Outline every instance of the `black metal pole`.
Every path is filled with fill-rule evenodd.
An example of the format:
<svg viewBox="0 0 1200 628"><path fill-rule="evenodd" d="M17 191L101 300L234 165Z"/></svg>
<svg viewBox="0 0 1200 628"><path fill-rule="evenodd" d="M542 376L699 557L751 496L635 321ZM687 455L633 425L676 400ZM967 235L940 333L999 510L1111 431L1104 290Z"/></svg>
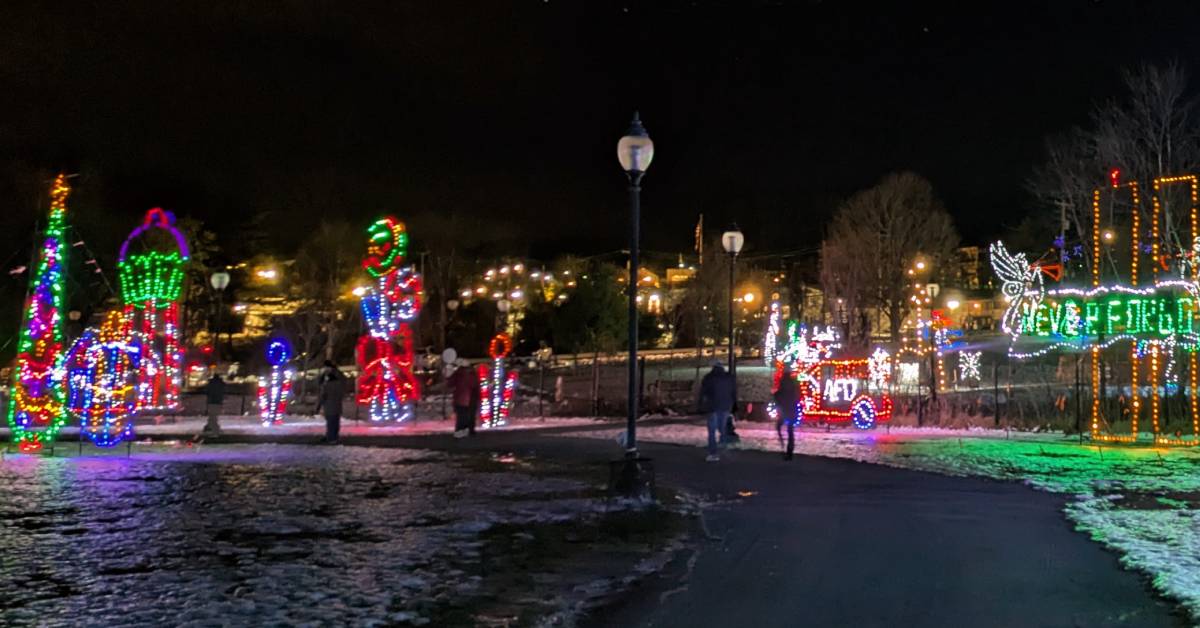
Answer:
<svg viewBox="0 0 1200 628"><path fill-rule="evenodd" d="M997 429L1000 425L1000 407L998 371L999 361L997 361L993 366L993 384L994 416L994 425Z"/></svg>
<svg viewBox="0 0 1200 628"><path fill-rule="evenodd" d="M728 308L728 331L729 335L728 352L729 371L734 385L734 410L736 410L737 404L737 387L735 345L734 316L734 290L735 282L736 252L730 252L730 264L728 298L727 302Z"/></svg>
<svg viewBox="0 0 1200 628"><path fill-rule="evenodd" d="M214 364L219 366L220 354L221 353L219 339L223 310L223 288L217 291L217 310L215 324L216 328L212 339Z"/></svg>
<svg viewBox="0 0 1200 628"><path fill-rule="evenodd" d="M1079 442L1084 442L1084 401L1082 401L1082 395L1084 395L1084 380L1080 375L1080 371L1079 366L1082 360L1082 354L1076 353L1075 356L1075 432L1079 434Z"/></svg>
<svg viewBox="0 0 1200 628"><path fill-rule="evenodd" d="M640 180L643 173L637 170L628 171L631 209L629 268L628 287L628 341L629 345L628 372L628 403L626 453L629 458L637 458L636 430L636 422L638 411L638 354L637 350L638 338L638 314L636 301L638 285L640 225Z"/></svg>

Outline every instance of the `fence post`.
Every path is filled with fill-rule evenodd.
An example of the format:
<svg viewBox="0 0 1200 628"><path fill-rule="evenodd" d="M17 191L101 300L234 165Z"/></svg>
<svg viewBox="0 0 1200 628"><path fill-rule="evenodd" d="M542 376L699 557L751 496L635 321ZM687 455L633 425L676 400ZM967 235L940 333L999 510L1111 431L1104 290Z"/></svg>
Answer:
<svg viewBox="0 0 1200 628"><path fill-rule="evenodd" d="M1082 353L1075 353L1075 431L1079 433L1079 443L1084 442L1084 424L1081 423L1084 418L1084 403L1082 403L1082 396L1084 396L1084 382L1080 377L1079 372L1079 364L1082 357Z"/></svg>
<svg viewBox="0 0 1200 628"><path fill-rule="evenodd" d="M599 409L598 404L599 373L598 369L599 365L598 359L593 359L592 366L592 385L591 394L592 416L594 417L598 416Z"/></svg>
<svg viewBox="0 0 1200 628"><path fill-rule="evenodd" d="M450 393L448 386L445 386L447 379L445 375L448 365L442 365L440 372L442 382L444 390L441 399L440 420L444 420L447 418L446 409L447 398Z"/></svg>
<svg viewBox="0 0 1200 628"><path fill-rule="evenodd" d="M646 359L645 355L639 357L638 403L638 407L644 411L645 408L644 397L645 375Z"/></svg>
<svg viewBox="0 0 1200 628"><path fill-rule="evenodd" d="M998 377L999 360L993 364L993 383L994 405L994 424L997 429L1000 425L1000 403Z"/></svg>

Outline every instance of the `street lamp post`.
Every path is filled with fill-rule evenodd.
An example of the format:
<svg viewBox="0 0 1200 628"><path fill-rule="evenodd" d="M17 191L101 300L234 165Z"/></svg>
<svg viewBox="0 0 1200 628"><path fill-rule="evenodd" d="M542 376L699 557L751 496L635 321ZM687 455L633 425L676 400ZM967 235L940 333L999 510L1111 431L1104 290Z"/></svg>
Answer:
<svg viewBox="0 0 1200 628"><path fill-rule="evenodd" d="M744 236L735 224L722 235L722 244L724 249L730 257L730 264L728 298L728 332L729 336L728 353L729 371L734 382L735 400L734 406L736 410L736 392L737 388L736 371L734 321L734 292L736 259L744 244Z"/></svg>
<svg viewBox="0 0 1200 628"><path fill-rule="evenodd" d="M230 277L229 273L222 271L216 271L210 277L210 284L217 294L217 313L215 318L212 343L214 365L219 362L219 346L218 342L223 312L223 294L230 281Z"/></svg>
<svg viewBox="0 0 1200 628"><path fill-rule="evenodd" d="M230 281L230 275L223 271L216 271L210 277L210 284L217 293L217 311L212 341L213 355L213 373L215 374L217 365L219 361L219 346L218 342L223 312L223 294ZM204 434L213 435L220 434L219 418L220 406L210 403L207 406L207 420L203 430Z"/></svg>
<svg viewBox="0 0 1200 628"><path fill-rule="evenodd" d="M618 481L613 482L614 488L623 493L641 496L648 495L649 485L642 476L637 453L636 429L639 401L638 363L637 352L638 336L637 332L638 316L636 299L639 281L640 205L641 180L654 155L654 146L635 111L627 133L618 141L617 152L618 161L628 178L631 208L629 272L627 285L628 295L628 378L627 425L625 445L626 454Z"/></svg>

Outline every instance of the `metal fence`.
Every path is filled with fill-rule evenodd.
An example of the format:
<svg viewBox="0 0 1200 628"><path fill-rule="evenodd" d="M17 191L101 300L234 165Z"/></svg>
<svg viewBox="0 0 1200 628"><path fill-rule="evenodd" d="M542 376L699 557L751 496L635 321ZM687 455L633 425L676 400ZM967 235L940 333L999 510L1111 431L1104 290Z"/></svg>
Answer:
<svg viewBox="0 0 1200 628"><path fill-rule="evenodd" d="M1010 359L1003 350L981 352L978 377L964 377L957 367L957 354L947 353L943 367L944 379L931 391L929 373L938 371L930 360L922 361L916 382L895 381L890 391L895 403L896 423L952 427L1002 427L1059 429L1070 432L1089 428L1092 406L1091 363L1087 355L1062 354L1021 361ZM532 357L510 358L505 366L518 372L519 384L511 413L513 417L623 416L626 410L627 378L626 355L593 354L539 359ZM642 412L689 415L696 412L699 383L715 359L724 362L728 353L722 347L708 347L701 350L650 352L639 361ZM1129 349L1105 353L1105 394L1099 403L1105 430L1128 430L1134 388L1129 380ZM759 358L748 354L738 360L738 392L741 412L750 420L766 420L765 407L771 396L772 371ZM416 420L437 420L452 413L443 373L432 370L419 373L423 392ZM1165 433L1180 429L1190 433L1189 388L1159 386L1160 418ZM258 413L256 392L249 384L229 386L222 413L228 415L252 415ZM305 397L291 401L291 414L315 414L316 386L310 382ZM184 394L181 414L200 415L206 413L203 393ZM347 397L343 416L350 420L367 420L366 410L354 403L352 392ZM1154 391L1144 381L1136 391L1144 401Z"/></svg>

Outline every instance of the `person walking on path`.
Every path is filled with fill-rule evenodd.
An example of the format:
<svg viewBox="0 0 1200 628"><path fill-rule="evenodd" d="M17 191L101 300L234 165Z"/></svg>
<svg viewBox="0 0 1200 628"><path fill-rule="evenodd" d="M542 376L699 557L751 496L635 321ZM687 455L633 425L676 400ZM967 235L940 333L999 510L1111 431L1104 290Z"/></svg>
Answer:
<svg viewBox="0 0 1200 628"><path fill-rule="evenodd" d="M342 407L344 397L346 393L346 377L331 360L325 360L324 368L319 378L319 388L318 407L323 414L326 422L326 434L321 442L327 444L337 444L339 436Z"/></svg>
<svg viewBox="0 0 1200 628"><path fill-rule="evenodd" d="M455 362L456 368L447 382L451 394L456 419L454 437L459 438L475 435L476 409L479 392L478 378L475 372L464 359L460 359Z"/></svg>
<svg viewBox="0 0 1200 628"><path fill-rule="evenodd" d="M704 377L701 382L699 404L701 412L707 414L707 431L708 437L707 448L708 454L705 460L712 462L719 460L717 436L725 431L726 421L733 408L735 392L733 378L723 367L719 361L714 361L712 369Z"/></svg>
<svg viewBox="0 0 1200 628"><path fill-rule="evenodd" d="M226 384L219 374L214 371L210 379L205 386L206 399L207 421L203 429L204 434L216 436L220 434L219 416L223 406Z"/></svg>
<svg viewBox="0 0 1200 628"><path fill-rule="evenodd" d="M794 448L794 430L799 417L799 391L797 382L790 366L785 365L777 389L773 394L778 416L776 427L778 437L782 449L783 445L782 427L787 426L787 440L784 460L792 460Z"/></svg>

